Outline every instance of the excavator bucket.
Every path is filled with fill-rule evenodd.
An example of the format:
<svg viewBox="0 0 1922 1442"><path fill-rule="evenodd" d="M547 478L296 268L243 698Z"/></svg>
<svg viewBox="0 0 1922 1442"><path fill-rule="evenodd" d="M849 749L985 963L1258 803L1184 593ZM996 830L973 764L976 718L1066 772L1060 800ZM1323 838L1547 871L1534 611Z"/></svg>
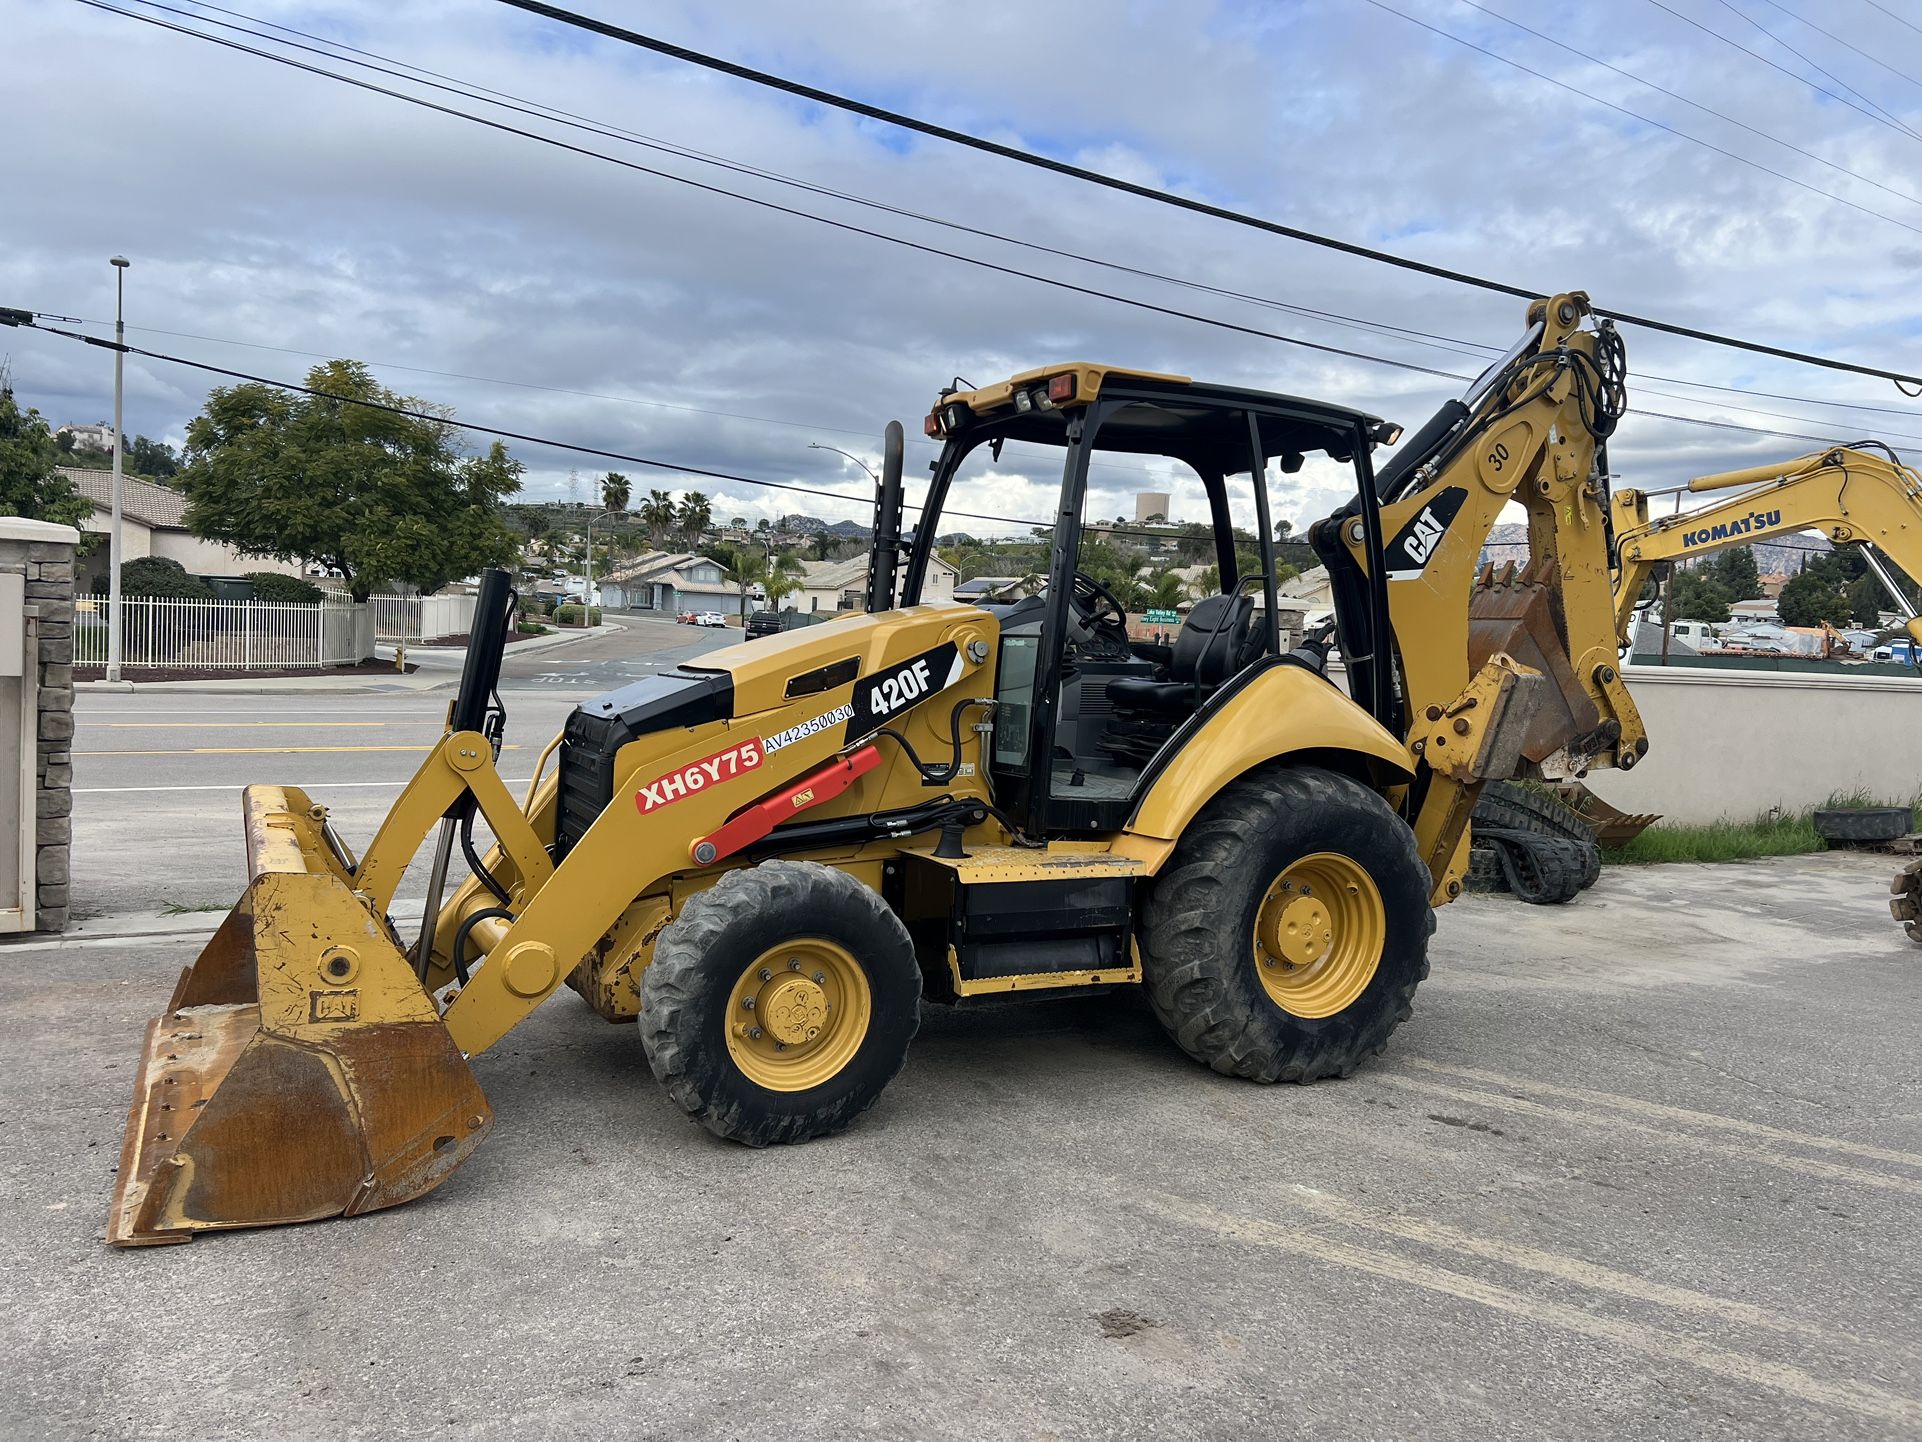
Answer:
<svg viewBox="0 0 1922 1442"><path fill-rule="evenodd" d="M318 808L296 787L250 786L243 800L251 883L146 1032L108 1226L108 1241L124 1246L188 1241L195 1232L349 1216L406 1202L439 1185L481 1141L492 1123L489 1106L387 921L362 902Z"/></svg>
<svg viewBox="0 0 1922 1442"><path fill-rule="evenodd" d="M1536 773L1553 777L1577 775L1619 738L1619 723L1605 720L1573 670L1559 610L1555 562L1543 561L1518 568L1511 563L1503 567L1485 566L1476 583L1470 607L1469 661L1471 674L1497 653L1505 653L1521 665L1539 673L1548 683L1522 737L1521 756Z"/></svg>

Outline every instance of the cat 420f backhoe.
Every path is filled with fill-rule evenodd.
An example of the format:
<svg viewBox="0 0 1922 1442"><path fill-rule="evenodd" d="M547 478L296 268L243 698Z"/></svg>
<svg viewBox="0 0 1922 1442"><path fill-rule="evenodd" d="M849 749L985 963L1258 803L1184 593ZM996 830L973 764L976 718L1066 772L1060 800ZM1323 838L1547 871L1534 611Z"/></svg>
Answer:
<svg viewBox="0 0 1922 1442"><path fill-rule="evenodd" d="M758 1146L833 1133L870 1106L903 1063L924 1001L965 1005L1141 985L1175 1043L1217 1071L1267 1082L1345 1074L1385 1046L1425 974L1434 907L1459 893L1470 810L1487 778L1634 765L1648 743L1616 669L1603 442L1623 412L1623 353L1615 332L1574 292L1533 303L1522 340L1377 470L1371 458L1400 428L1343 406L1086 363L1044 367L980 389L943 391L925 425L943 445L911 536L902 538L901 428L890 425L864 613L716 652L577 707L519 805L495 771L504 715L493 697L511 599L501 573L484 577L468 660L444 735L358 859L314 800L291 786L250 786L244 804L251 882L146 1036L108 1233L121 1245L181 1241L199 1231L350 1215L403 1202L439 1185L482 1140L492 1119L470 1063L564 984L610 1021L638 1021L639 1046L670 1097L716 1134ZM1221 593L1196 601L1170 647L1131 642L1121 604L1078 566L1091 461L1105 454L1162 457L1192 469L1210 505ZM1010 441L1055 449L1062 477L1045 589L1004 605L925 600L936 535L961 463ZM1268 478L1311 462L1352 467L1356 498L1311 533L1334 581L1337 629L1282 647ZM1510 501L1527 509L1536 561L1471 598L1482 541ZM388 917L402 871L437 828L425 923L410 945ZM1230 497L1252 507L1260 562L1240 568ZM442 906L442 880L457 841L473 873ZM476 813L497 840L482 856L471 841ZM1328 672L1330 641L1339 641L1346 690Z"/></svg>
<svg viewBox="0 0 1922 1442"><path fill-rule="evenodd" d="M1817 530L1837 548L1855 548L1884 588L1911 641L1922 647L1922 618L1877 554L1885 554L1911 578L1922 578L1922 475L1881 442L1861 441L1796 458L1692 479L1681 490L1691 494L1737 492L1700 508L1651 520L1646 493L1625 488L1614 491L1611 503L1618 562L1615 601L1622 641L1627 644L1644 589L1659 568L1733 547ZM1913 941L1922 942L1922 861L1901 868L1891 882L1891 912Z"/></svg>

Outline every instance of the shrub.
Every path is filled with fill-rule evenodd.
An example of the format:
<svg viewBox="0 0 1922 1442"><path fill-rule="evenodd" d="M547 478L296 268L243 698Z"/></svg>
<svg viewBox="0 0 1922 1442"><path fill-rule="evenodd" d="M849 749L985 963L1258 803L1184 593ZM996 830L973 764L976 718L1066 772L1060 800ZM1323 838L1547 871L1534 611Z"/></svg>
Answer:
<svg viewBox="0 0 1922 1442"><path fill-rule="evenodd" d="M210 599L214 592L205 582L187 573L180 563L167 558L150 556L126 561L120 569L123 596L186 599Z"/></svg>
<svg viewBox="0 0 1922 1442"><path fill-rule="evenodd" d="M583 606L569 602L558 606L553 616L559 625L582 625ZM594 607L585 624L597 626L600 622L602 613L600 607Z"/></svg>
<svg viewBox="0 0 1922 1442"><path fill-rule="evenodd" d="M323 601L326 595L320 587L302 578L276 572L256 572L247 574L246 579L254 585L254 599L262 602L311 604Z"/></svg>

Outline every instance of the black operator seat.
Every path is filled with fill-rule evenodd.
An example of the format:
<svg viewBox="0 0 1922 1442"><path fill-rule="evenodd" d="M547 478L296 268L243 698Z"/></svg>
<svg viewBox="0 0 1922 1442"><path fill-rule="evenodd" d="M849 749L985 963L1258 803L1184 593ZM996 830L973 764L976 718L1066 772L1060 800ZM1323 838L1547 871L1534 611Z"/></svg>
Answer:
<svg viewBox="0 0 1922 1442"><path fill-rule="evenodd" d="M1106 694L1117 710L1171 715L1192 712L1208 694L1253 662L1262 642L1254 622L1253 598L1246 595L1214 595L1195 602L1181 625L1164 676L1155 678L1122 677L1109 682Z"/></svg>

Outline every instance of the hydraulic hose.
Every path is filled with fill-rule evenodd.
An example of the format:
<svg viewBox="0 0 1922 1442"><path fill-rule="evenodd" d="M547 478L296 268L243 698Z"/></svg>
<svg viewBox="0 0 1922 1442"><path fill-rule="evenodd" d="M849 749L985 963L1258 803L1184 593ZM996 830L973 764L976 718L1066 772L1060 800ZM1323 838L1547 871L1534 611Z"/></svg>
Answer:
<svg viewBox="0 0 1922 1442"><path fill-rule="evenodd" d="M471 931L480 921L488 919L499 919L511 922L516 918L505 908L492 907L475 911L463 919L456 931L451 944L451 960L457 979L463 987L471 981L464 952Z"/></svg>

